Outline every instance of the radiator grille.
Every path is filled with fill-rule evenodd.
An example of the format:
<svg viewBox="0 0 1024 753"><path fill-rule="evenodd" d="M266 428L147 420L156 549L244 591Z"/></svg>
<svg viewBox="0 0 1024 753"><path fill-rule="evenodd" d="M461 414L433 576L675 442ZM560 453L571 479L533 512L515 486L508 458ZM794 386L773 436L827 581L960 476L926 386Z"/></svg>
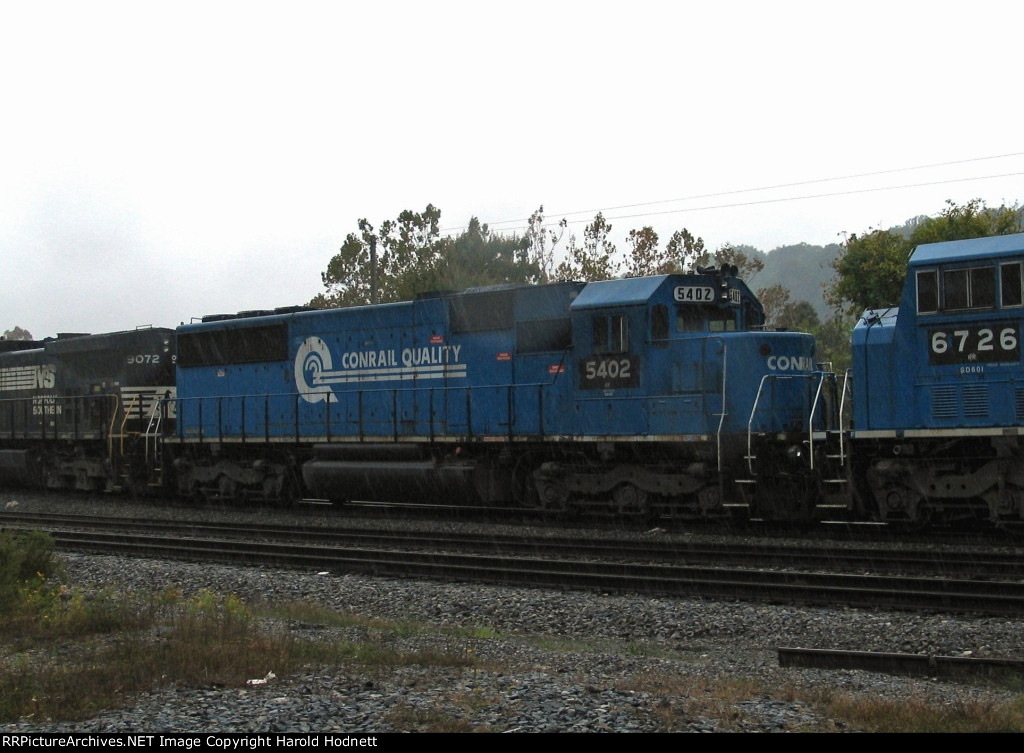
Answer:
<svg viewBox="0 0 1024 753"><path fill-rule="evenodd" d="M957 416L957 401L956 388L952 386L946 386L944 387L935 387L932 392L932 407L933 417L943 419L955 419Z"/></svg>
<svg viewBox="0 0 1024 753"><path fill-rule="evenodd" d="M965 417L985 417L989 415L989 402L988 387L985 385L972 385L963 387L963 405Z"/></svg>

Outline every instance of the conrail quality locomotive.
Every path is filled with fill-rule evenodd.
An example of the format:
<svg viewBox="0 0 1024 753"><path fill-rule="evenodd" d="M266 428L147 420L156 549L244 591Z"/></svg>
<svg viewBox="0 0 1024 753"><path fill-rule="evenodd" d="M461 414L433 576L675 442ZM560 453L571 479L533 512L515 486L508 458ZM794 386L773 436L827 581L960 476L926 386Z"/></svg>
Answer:
<svg viewBox="0 0 1024 753"><path fill-rule="evenodd" d="M287 501L299 498L397 500L512 506L559 511L586 508L619 513L714 517L739 509L760 518L805 521L836 514L887 521L1020 520L1024 503L1019 437L1024 415L1019 333L1024 304L1024 234L920 246L912 256L900 308L866 312L853 332L853 375L838 375L817 361L812 335L766 329L761 304L729 265L679 274L596 282L504 287L424 295L409 302L328 310L283 309L210 317L172 330L151 329L97 336L68 336L37 343L4 343L0 358L0 477L35 481L51 488L169 490L197 499Z"/></svg>

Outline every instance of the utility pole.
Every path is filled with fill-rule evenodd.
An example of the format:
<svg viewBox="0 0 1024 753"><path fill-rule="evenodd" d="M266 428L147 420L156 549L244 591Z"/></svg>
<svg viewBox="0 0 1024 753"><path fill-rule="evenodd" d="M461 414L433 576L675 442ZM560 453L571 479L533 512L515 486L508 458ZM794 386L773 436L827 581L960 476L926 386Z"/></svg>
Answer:
<svg viewBox="0 0 1024 753"><path fill-rule="evenodd" d="M371 235L370 240L371 285L371 302L374 306L379 302L378 299L377 260L376 243L377 239L375 235Z"/></svg>

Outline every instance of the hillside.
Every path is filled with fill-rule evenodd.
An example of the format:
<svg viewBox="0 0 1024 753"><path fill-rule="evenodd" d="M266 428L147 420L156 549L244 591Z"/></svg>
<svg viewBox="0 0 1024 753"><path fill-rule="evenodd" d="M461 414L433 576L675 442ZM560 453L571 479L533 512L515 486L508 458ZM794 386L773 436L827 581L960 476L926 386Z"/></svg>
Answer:
<svg viewBox="0 0 1024 753"><path fill-rule="evenodd" d="M804 300L812 304L823 322L832 317L832 311L825 301L823 290L825 284L830 281L834 273L832 263L842 249L837 243L822 247L803 243L779 247L766 254L756 254L764 263L764 269L746 282L755 290L781 284L790 291L792 303Z"/></svg>

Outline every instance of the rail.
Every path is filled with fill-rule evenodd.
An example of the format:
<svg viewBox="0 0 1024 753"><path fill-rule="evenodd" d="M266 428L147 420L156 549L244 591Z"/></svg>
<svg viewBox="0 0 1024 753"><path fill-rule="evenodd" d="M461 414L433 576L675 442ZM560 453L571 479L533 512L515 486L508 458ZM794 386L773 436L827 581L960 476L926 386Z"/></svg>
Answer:
<svg viewBox="0 0 1024 753"><path fill-rule="evenodd" d="M336 392L325 388L312 393L287 392L191 397L172 396L161 401L177 415L176 427L163 435L179 441L196 443L363 442L436 441L440 438L479 439L524 442L563 437L598 436L611 439L647 434L647 425L637 428L646 412L630 408L652 400L683 400L684 396L673 394L655 394L582 397L561 383L544 381L524 384L498 384L463 386L393 387ZM575 408L587 408L591 403L614 407L627 427L616 433L587 431L585 421L569 430L557 419ZM710 422L717 415L717 426L683 427L676 434L700 435L716 444L718 469L723 467L722 448L728 426L727 393L729 384L724 364L720 382L709 395L720 392L721 410L705 414ZM649 436L667 436L663 431Z"/></svg>
<svg viewBox="0 0 1024 753"><path fill-rule="evenodd" d="M44 395L38 396L0 399L0 439L35 441L71 440L75 441L94 440L106 440L111 435L116 417L116 410L110 411L107 404L112 399L116 402L116 395L109 394L68 396ZM100 408L94 412L90 409L98 404Z"/></svg>
<svg viewBox="0 0 1024 753"><path fill-rule="evenodd" d="M543 439L549 432L547 421L554 396L545 397L555 385L543 382L519 385L481 385L469 387L448 387L364 389L338 394L328 390L303 395L297 392L263 393L188 398L172 397L162 399L161 404L172 407L178 418L174 435L181 441L224 442L227 437L237 442L323 439L327 442L343 439L347 441L399 441L404 438L435 440L440 435L455 435L467 438L505 436L509 439ZM520 410L519 405L528 403L533 407L531 411ZM319 395L325 396L319 400L308 400Z"/></svg>

